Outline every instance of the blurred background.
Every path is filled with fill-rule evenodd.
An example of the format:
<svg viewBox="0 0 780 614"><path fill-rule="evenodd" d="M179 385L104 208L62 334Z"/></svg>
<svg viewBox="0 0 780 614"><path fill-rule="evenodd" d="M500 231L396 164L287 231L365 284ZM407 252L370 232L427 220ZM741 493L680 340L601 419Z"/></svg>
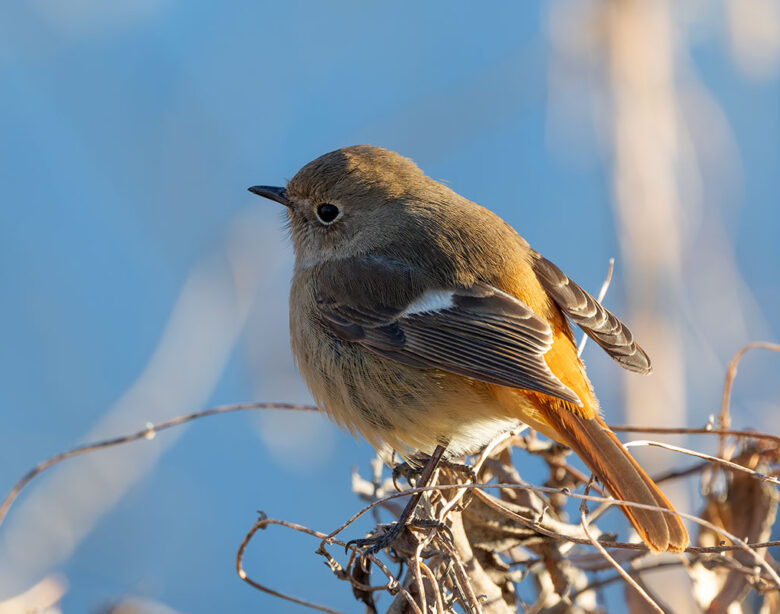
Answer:
<svg viewBox="0 0 780 614"><path fill-rule="evenodd" d="M281 184L313 157L342 146L367 142L400 151L460 193L499 213L536 248L595 294L615 256L615 277L605 303L625 319L654 360L655 375L641 379L619 369L591 343L584 355L609 422L672 426L701 425L719 409L722 380L730 356L747 341L780 339L780 204L780 3L775 0L566 0L479 5L469 2L183 2L172 0L30 0L2 4L0 19L0 488L3 494L37 461L80 443L139 430L147 424L217 404L247 401L311 402L292 364L287 335L287 293L293 260L279 206L248 194L250 184ZM328 532L362 506L349 487L353 465L367 475L372 451L314 414L256 412L206 419L146 441L68 461L31 485L0 528L0 603L37 586L35 599L69 612L97 612L129 597L142 612L304 611L252 590L234 574L235 551L258 511ZM263 583L349 611L358 611L347 585L338 582L313 554L316 542L276 529L258 536L246 558L247 571ZM734 426L779 432L780 357L758 351L745 357L734 391ZM695 490L684 485L668 494L684 509L696 509ZM641 458L657 471L680 461L668 452ZM684 612L686 585L672 581ZM716 441L699 439L698 449L713 451ZM530 482L543 477L520 468Z"/></svg>

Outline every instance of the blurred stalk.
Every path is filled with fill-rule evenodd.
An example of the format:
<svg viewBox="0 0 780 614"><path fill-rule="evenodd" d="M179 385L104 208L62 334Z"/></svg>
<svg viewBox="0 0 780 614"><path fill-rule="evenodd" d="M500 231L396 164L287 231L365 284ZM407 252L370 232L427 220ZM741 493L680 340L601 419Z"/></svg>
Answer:
<svg viewBox="0 0 780 614"><path fill-rule="evenodd" d="M627 377L625 410L627 422L654 426L685 425L687 421L684 350L681 317L683 311L678 289L682 287L682 221L679 182L683 173L694 172L681 157L680 112L675 80L675 32L668 0L605 0L602 11L603 39L608 87L611 92L614 206L623 266L628 309L626 316L653 360L654 370L652 377ZM657 589L663 586L664 599L678 612L695 611L688 579L673 571L662 578L646 578ZM669 468L675 459L667 455L641 459L650 472ZM689 507L682 483L676 492L667 493L682 511Z"/></svg>
<svg viewBox="0 0 780 614"><path fill-rule="evenodd" d="M654 372L651 378L627 377L627 418L629 422L643 422L654 426L686 424L685 383L682 336L676 290L682 285L681 208L678 184L681 168L677 101L674 80L674 40L668 2L664 0L609 0L604 7L604 40L613 109L613 176L614 202L628 302L627 320L635 327L653 359Z"/></svg>

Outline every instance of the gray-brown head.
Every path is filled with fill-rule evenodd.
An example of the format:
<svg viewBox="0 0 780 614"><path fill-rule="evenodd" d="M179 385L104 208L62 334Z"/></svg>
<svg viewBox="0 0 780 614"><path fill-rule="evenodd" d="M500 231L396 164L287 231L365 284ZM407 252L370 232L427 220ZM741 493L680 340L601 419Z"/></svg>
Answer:
<svg viewBox="0 0 780 614"><path fill-rule="evenodd" d="M414 162L392 151L368 145L357 145L330 152L305 165L284 188L257 186L250 188L252 192L286 205L297 260L300 266L307 266L323 260L371 252L393 241L419 224L420 216L429 217L436 207L446 206L448 202L467 202L446 187L424 175Z"/></svg>

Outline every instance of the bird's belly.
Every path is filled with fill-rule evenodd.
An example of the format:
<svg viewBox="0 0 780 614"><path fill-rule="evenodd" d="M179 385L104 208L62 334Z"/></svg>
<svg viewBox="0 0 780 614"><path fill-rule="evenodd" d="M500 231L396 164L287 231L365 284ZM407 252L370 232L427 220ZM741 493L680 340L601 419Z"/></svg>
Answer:
<svg viewBox="0 0 780 614"><path fill-rule="evenodd" d="M407 366L380 356L355 343L343 341L321 330L306 339L299 338L293 329L292 340L293 350L301 372L317 403L336 422L354 434L358 432L377 449L389 446L405 457L416 452L431 453L438 444L446 444L450 455L455 456L476 451L498 434L514 427L517 423L498 402L489 385L434 369L424 370Z"/></svg>

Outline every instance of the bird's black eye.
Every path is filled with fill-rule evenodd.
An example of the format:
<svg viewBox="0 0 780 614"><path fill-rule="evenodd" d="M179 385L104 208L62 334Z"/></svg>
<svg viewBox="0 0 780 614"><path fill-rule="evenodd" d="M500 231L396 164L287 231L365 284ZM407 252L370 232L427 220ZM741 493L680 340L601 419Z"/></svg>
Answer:
<svg viewBox="0 0 780 614"><path fill-rule="evenodd" d="M340 213L339 208L335 205L328 203L322 203L317 208L317 215L321 222L326 225L330 224L336 220Z"/></svg>

